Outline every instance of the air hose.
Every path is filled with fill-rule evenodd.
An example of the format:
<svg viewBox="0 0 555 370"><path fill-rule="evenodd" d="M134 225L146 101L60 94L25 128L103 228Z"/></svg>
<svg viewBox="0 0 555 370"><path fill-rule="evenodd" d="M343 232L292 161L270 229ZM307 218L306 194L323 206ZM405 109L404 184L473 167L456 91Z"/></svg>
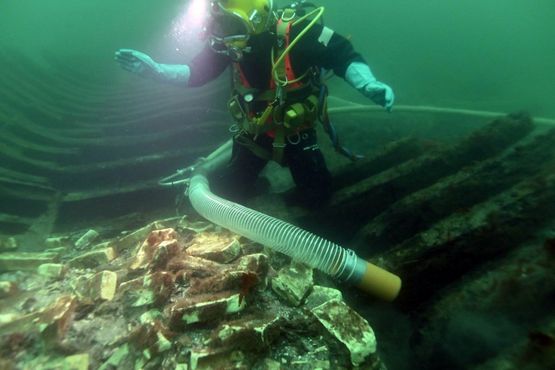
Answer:
<svg viewBox="0 0 555 370"><path fill-rule="evenodd" d="M294 21L293 25L297 24L307 19L312 16L316 15L309 23L290 44L283 52L274 62L273 47L272 50L272 69L271 73L274 78L280 85L284 86L297 82L305 76L302 76L292 81L281 81L279 77L276 73L276 69L293 48L308 32L322 17L325 11L325 7L319 7L314 10L298 19Z"/></svg>
<svg viewBox="0 0 555 370"><path fill-rule="evenodd" d="M401 281L399 277L360 258L351 250L345 249L338 245L300 228L278 219L219 197L210 191L206 168L201 165L194 172L188 190L188 196L195 210L206 219L245 237L289 256L297 261L302 262L327 274L343 282L350 283L371 294L388 301L395 300L401 288Z"/></svg>

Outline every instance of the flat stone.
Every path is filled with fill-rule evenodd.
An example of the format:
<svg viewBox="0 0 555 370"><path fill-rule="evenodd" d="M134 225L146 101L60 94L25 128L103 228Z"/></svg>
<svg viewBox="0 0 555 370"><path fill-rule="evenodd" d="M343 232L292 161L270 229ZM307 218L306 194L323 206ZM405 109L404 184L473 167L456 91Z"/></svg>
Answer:
<svg viewBox="0 0 555 370"><path fill-rule="evenodd" d="M41 312L37 311L24 315L20 315L13 313L6 314L0 315L0 336L1 336L17 332L27 332L36 329L36 322L41 318Z"/></svg>
<svg viewBox="0 0 555 370"><path fill-rule="evenodd" d="M50 249L59 248L69 249L74 247L74 244L68 236L59 236L57 237L50 237L46 239L45 240L45 247Z"/></svg>
<svg viewBox="0 0 555 370"><path fill-rule="evenodd" d="M354 366L357 366L365 361L368 356L376 352L376 339L373 331L367 321L343 302L339 300L331 300L315 308L311 311L318 320L329 333L346 346L350 353L351 357L351 361Z"/></svg>
<svg viewBox="0 0 555 370"><path fill-rule="evenodd" d="M0 336L16 332L24 332L37 331L45 333L47 330L52 340L59 340L65 335L76 308L77 304L77 300L75 296L70 295L66 295L58 298L52 303L41 309L24 315L14 316L10 321L0 325Z"/></svg>
<svg viewBox="0 0 555 370"><path fill-rule="evenodd" d="M139 289L141 290L134 291L132 295L133 297L133 301L130 305L133 307L139 307L153 304L156 300L156 296L155 296L154 292L148 289Z"/></svg>
<svg viewBox="0 0 555 370"><path fill-rule="evenodd" d="M69 279L69 284L72 289L73 294L74 294L81 300L90 300L89 293L89 282L93 275L92 273L85 273L87 274L80 275L72 279ZM92 303L91 301L86 303Z"/></svg>
<svg viewBox="0 0 555 370"><path fill-rule="evenodd" d="M149 324L153 324L156 320L160 320L164 317L163 316L161 312L157 310L149 310L141 315L139 318L139 322L144 325Z"/></svg>
<svg viewBox="0 0 555 370"><path fill-rule="evenodd" d="M41 312L41 318L39 321L39 327L40 331L44 331L48 326L54 325L59 336L63 336L68 328L69 323L73 316L75 309L77 306L77 297L70 295L60 297L51 305Z"/></svg>
<svg viewBox="0 0 555 370"><path fill-rule="evenodd" d="M183 247L176 239L172 240L162 241L154 252L152 259L148 266L151 271L156 270L171 270L172 268L168 264L177 260L181 260L183 255Z"/></svg>
<svg viewBox="0 0 555 370"><path fill-rule="evenodd" d="M87 247L93 243L99 236L98 232L92 229L90 229L78 239L75 243L75 247L78 249L83 249Z"/></svg>
<svg viewBox="0 0 555 370"><path fill-rule="evenodd" d="M142 354L145 359L149 360L154 357L154 356L167 351L171 349L173 343L169 339L165 337L163 333L151 327L151 331L147 336L151 335L155 335L154 339L154 343L147 348L143 350Z"/></svg>
<svg viewBox="0 0 555 370"><path fill-rule="evenodd" d="M52 248L48 248L43 251L43 253L48 253L54 255L59 256L66 253L68 249L67 247L56 247Z"/></svg>
<svg viewBox="0 0 555 370"><path fill-rule="evenodd" d="M170 273L162 271L149 274L143 277L124 282L120 284L118 294L122 294L126 296L126 300L133 307L139 307L153 304L157 302L163 301L168 298L172 291L174 285L172 276Z"/></svg>
<svg viewBox="0 0 555 370"><path fill-rule="evenodd" d="M194 259L204 270L199 269L196 273L188 270L184 271L189 281L190 286L188 293L192 294L213 293L235 290L240 292L242 296L248 295L256 288L260 287L265 288L268 265L267 256L262 254L243 256L232 264L217 264L214 262L191 256L187 256L185 260ZM207 263L213 264L212 269L206 269Z"/></svg>
<svg viewBox="0 0 555 370"><path fill-rule="evenodd" d="M4 253L0 254L0 272L5 271L35 271L41 264L48 263L53 263L57 257L57 254L51 253L30 253L20 252L18 253Z"/></svg>
<svg viewBox="0 0 555 370"><path fill-rule="evenodd" d="M78 354L59 359L55 359L47 362L48 363L42 363L35 369L40 370L49 370L53 369L70 370L88 370L90 363L89 355L87 352L82 354Z"/></svg>
<svg viewBox="0 0 555 370"><path fill-rule="evenodd" d="M130 354L129 349L129 345L126 343L120 347L115 350L112 354L99 368L99 370L105 370L118 369L122 368L122 363L127 359Z"/></svg>
<svg viewBox="0 0 555 370"><path fill-rule="evenodd" d="M222 348L217 349L209 348L200 348L191 350L190 359L190 364L189 368L192 370L201 369L247 369L246 364L242 363L245 356L241 351L236 351L230 352L229 350Z"/></svg>
<svg viewBox="0 0 555 370"><path fill-rule="evenodd" d="M89 295L91 299L95 300L99 299L104 300L112 300L115 295L117 287L117 273L110 271L101 271L92 277L89 282Z"/></svg>
<svg viewBox="0 0 555 370"><path fill-rule="evenodd" d="M257 254L243 255L237 262L234 266L236 270L255 273L264 278L267 275L269 267L267 254L258 253Z"/></svg>
<svg viewBox="0 0 555 370"><path fill-rule="evenodd" d="M195 233L202 233L210 230L214 228L214 224L203 220L194 221L190 220L187 216L183 216L177 223L176 227L194 232Z"/></svg>
<svg viewBox="0 0 555 370"><path fill-rule="evenodd" d="M37 273L42 276L49 278L51 278L58 279L63 277L67 269L66 269L65 265L61 264L47 263L45 264L41 264L37 269Z"/></svg>
<svg viewBox="0 0 555 370"><path fill-rule="evenodd" d="M153 230L165 229L166 227L159 221L155 221L118 239L118 240L114 242L114 247L117 252L121 252L121 251L134 248L138 248L144 241Z"/></svg>
<svg viewBox="0 0 555 370"><path fill-rule="evenodd" d="M0 252L10 252L15 250L18 248L18 244L16 238L12 237L7 237L1 236L0 239Z"/></svg>
<svg viewBox="0 0 555 370"><path fill-rule="evenodd" d="M36 332L40 332L43 340L48 343L53 342L60 344L70 326L77 304L77 300L75 296L66 295L58 298L52 303L41 309L22 316L14 317L13 320L0 326L0 336L13 333Z"/></svg>
<svg viewBox="0 0 555 370"><path fill-rule="evenodd" d="M94 250L105 249L109 247L114 247L114 245L113 241L106 241L96 244L95 244L89 249Z"/></svg>
<svg viewBox="0 0 555 370"><path fill-rule="evenodd" d="M226 266L215 262L192 256L185 254L181 260L175 263L171 268L175 271L180 271L183 277L183 280L191 282L192 280L199 279L203 279L207 277L213 276L217 274L226 269Z"/></svg>
<svg viewBox="0 0 555 370"><path fill-rule="evenodd" d="M293 306L299 306L313 285L313 270L305 265L297 263L292 263L291 265L282 269L278 272L278 276L272 279L271 286L274 292L285 302Z"/></svg>
<svg viewBox="0 0 555 370"><path fill-rule="evenodd" d="M198 234L191 246L187 248L187 253L190 255L214 261L220 263L228 263L234 260L240 256L242 251L241 249L241 245L237 239L222 238L216 234Z"/></svg>
<svg viewBox="0 0 555 370"><path fill-rule="evenodd" d="M158 332L157 335L158 339L154 346L155 353L162 353L167 351L171 349L173 343L160 332Z"/></svg>
<svg viewBox="0 0 555 370"><path fill-rule="evenodd" d="M18 291L18 288L16 283L11 281L0 281L0 299L8 298L14 294Z"/></svg>
<svg viewBox="0 0 555 370"><path fill-rule="evenodd" d="M107 264L116 258L116 254L113 248L109 247L104 249L94 250L81 255L74 258L67 263L72 267L94 268L100 265Z"/></svg>
<svg viewBox="0 0 555 370"><path fill-rule="evenodd" d="M136 257L130 267L131 270L142 269L146 268L155 261L158 261L157 265L162 265L159 260L163 258L166 262L182 250L182 249L177 240L178 235L174 229L163 229L151 231L148 236L143 242L136 252Z"/></svg>
<svg viewBox="0 0 555 370"><path fill-rule="evenodd" d="M343 300L342 294L339 290L327 287L319 286L320 285L315 285L312 290L312 291L307 297L305 303L305 307L308 309L312 309L322 304L332 300Z"/></svg>
<svg viewBox="0 0 555 370"><path fill-rule="evenodd" d="M222 319L224 316L242 311L245 306L245 301L240 299L240 295L233 292L223 292L216 294L195 296L177 303L169 309L171 316L179 316L182 322L186 324L191 324L203 322L211 322Z"/></svg>
<svg viewBox="0 0 555 370"><path fill-rule="evenodd" d="M213 342L215 346L236 349L254 350L259 349L268 348L275 338L279 336L281 329L281 324L284 320L280 317L273 314L269 314L265 317L257 317L246 318L225 323L219 326L215 331Z"/></svg>
<svg viewBox="0 0 555 370"><path fill-rule="evenodd" d="M110 312L100 315L98 311L79 320L73 320L68 337L80 340L86 337L93 343L101 343L105 349L112 348L129 342L129 338L133 325L129 322L129 318L122 315L115 314L115 311Z"/></svg>
<svg viewBox="0 0 555 370"><path fill-rule="evenodd" d="M78 354L66 357L64 361L64 369L73 370L85 370L89 369L89 356L88 352L83 354Z"/></svg>
<svg viewBox="0 0 555 370"><path fill-rule="evenodd" d="M119 293L126 293L129 291L139 289L143 287L144 276L136 278L129 280L120 282L119 289L118 288Z"/></svg>

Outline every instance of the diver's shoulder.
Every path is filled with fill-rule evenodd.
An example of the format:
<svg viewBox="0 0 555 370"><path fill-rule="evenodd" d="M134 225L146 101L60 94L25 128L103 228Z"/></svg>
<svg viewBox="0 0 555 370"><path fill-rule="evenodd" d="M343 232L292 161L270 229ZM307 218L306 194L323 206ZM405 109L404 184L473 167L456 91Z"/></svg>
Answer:
<svg viewBox="0 0 555 370"><path fill-rule="evenodd" d="M317 39L318 37L326 27L319 23L314 24L310 27L310 20L304 20L291 26L291 37L294 38L303 32L306 31L303 36L303 38L308 39Z"/></svg>

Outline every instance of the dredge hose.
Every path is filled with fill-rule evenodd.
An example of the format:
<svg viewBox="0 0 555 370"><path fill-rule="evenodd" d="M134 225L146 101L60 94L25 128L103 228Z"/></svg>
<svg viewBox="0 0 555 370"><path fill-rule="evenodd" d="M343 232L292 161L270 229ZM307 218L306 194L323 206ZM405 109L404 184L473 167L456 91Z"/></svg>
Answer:
<svg viewBox="0 0 555 370"><path fill-rule="evenodd" d="M340 281L349 283L372 295L387 301L393 301L397 296L401 288L401 279L395 275L358 257L354 252L291 224L222 198L212 193L209 186L208 174L225 161L221 158L229 158L229 153L225 150L219 150L218 155L212 155L194 170L188 190L188 195L194 209L202 216L208 220L247 238L271 248L311 267L318 269Z"/></svg>

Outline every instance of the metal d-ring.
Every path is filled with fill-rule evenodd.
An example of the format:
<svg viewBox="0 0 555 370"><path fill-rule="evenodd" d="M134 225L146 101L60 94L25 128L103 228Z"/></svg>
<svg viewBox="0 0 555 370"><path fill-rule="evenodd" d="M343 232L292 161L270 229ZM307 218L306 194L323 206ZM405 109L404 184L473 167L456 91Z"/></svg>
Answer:
<svg viewBox="0 0 555 370"><path fill-rule="evenodd" d="M296 145L300 143L301 141L301 136L299 132L294 133L296 134L288 135L287 137L287 141L292 145ZM293 142L292 137L295 137L296 135L296 138Z"/></svg>
<svg viewBox="0 0 555 370"><path fill-rule="evenodd" d="M230 133L235 134L236 134L241 131L241 127L237 124L235 123L230 126L228 130L229 130Z"/></svg>

